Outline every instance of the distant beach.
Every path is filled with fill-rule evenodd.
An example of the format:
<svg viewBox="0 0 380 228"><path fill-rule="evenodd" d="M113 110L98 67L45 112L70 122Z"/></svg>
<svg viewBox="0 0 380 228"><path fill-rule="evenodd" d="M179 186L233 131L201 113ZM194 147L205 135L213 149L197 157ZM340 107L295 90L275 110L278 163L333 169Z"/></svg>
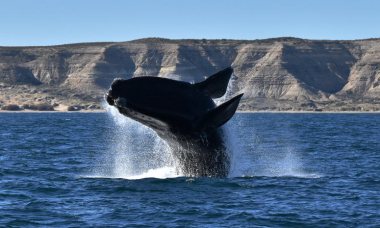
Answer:
<svg viewBox="0 0 380 228"><path fill-rule="evenodd" d="M319 113L332 114L330 113L345 114L361 114L365 113L376 114L380 114L380 111L238 111L235 113L243 113L241 114L250 113L281 113L298 114ZM47 111L27 110L22 110L14 111L0 110L0 113L105 113L108 111L104 110L89 110L69 111L59 110L51 111Z"/></svg>

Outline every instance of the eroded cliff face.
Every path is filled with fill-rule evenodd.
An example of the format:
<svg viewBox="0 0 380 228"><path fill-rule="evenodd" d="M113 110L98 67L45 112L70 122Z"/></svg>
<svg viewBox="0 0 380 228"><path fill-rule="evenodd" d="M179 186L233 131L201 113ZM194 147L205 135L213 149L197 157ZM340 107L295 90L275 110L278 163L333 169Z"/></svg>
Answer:
<svg viewBox="0 0 380 228"><path fill-rule="evenodd" d="M355 54L357 60L350 69L350 73L347 82L342 90L338 92L338 95L341 95L343 99L346 96L354 96L366 98L380 98L380 43L377 39L377 41L365 41L357 42L357 46L351 51Z"/></svg>
<svg viewBox="0 0 380 228"><path fill-rule="evenodd" d="M279 38L275 39L248 41L234 40L184 40L146 39L116 43L94 43L41 47L0 47L0 105L12 103L22 104L40 102L61 105L95 106L101 102L104 92L115 78L129 78L147 75L170 78L183 81L198 82L230 65L235 69L231 87L231 95L244 91L241 110L306 110L313 109L336 110L377 110L380 106L380 39L349 41L315 41L292 38Z"/></svg>

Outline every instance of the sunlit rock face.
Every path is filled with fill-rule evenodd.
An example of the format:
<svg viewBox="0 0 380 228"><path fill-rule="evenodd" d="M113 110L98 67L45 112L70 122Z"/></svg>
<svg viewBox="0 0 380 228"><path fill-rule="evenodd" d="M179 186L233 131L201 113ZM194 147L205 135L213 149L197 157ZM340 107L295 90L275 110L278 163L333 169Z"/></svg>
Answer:
<svg viewBox="0 0 380 228"><path fill-rule="evenodd" d="M303 102L315 102L327 105L333 102L350 100L354 103L359 99L367 99L367 103L380 98L380 39L375 39L348 41L334 41L306 40L294 38L281 38L262 40L174 40L153 38L117 43L88 43L41 47L0 47L0 83L5 86L14 85L22 85L27 87L26 91L38 90L33 99L44 99L40 88L60 88L60 95L67 98L75 91L81 91L77 102L100 102L102 95L115 78L130 78L148 75L190 82L200 82L208 76L229 66L234 68L230 94L234 95L240 91L245 93L242 103L247 105L246 110L257 108L261 104L248 105L261 99L262 103L272 101L272 106L281 105L276 101L287 101L290 107L303 107ZM70 103L70 99L57 98L54 102L63 102ZM7 91L7 96L13 97L12 91ZM28 102L28 97L24 95L24 101ZM59 96L49 92L44 94ZM6 98L0 98L5 104ZM17 96L13 96L17 104Z"/></svg>

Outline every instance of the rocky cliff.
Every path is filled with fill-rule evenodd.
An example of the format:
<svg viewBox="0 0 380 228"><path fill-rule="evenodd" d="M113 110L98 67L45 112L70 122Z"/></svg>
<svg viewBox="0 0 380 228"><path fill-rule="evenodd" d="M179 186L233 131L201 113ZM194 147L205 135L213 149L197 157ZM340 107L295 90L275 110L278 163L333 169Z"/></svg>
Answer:
<svg viewBox="0 0 380 228"><path fill-rule="evenodd" d="M76 106L78 109L101 108L104 93L115 78L128 78L149 75L191 82L198 82L210 75L229 66L235 68L229 96L241 91L245 93L239 110L343 110L369 110L380 110L380 39L357 40L353 41L307 40L295 38L281 38L261 40L174 40L153 38L126 42L110 43L86 43L39 47L0 47L0 105L45 103L58 107Z"/></svg>

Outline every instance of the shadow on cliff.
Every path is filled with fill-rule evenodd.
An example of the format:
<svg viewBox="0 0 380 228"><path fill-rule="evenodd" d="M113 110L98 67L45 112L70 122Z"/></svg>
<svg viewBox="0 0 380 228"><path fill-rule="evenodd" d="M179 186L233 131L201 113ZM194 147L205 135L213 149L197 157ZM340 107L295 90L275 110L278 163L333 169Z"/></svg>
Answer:
<svg viewBox="0 0 380 228"><path fill-rule="evenodd" d="M111 84L115 78L121 78L128 79L132 77L136 68L136 65L131 57L131 53L124 50L124 49L115 46L111 46L106 48L100 59L96 64L94 68L95 72L94 77L94 83L101 88L107 89Z"/></svg>
<svg viewBox="0 0 380 228"><path fill-rule="evenodd" d="M40 81L35 78L31 70L27 68L23 67L15 66L10 66L2 69L0 69L0 82L8 83L11 84L16 85L23 84L38 85L42 84Z"/></svg>
<svg viewBox="0 0 380 228"><path fill-rule="evenodd" d="M199 82L204 80L207 76L211 75L216 72L220 71L231 65L237 54L235 49L229 48L223 51L220 47L210 46L199 46L191 47L180 45L179 49L178 58L179 63L176 64L176 70L174 74L181 75L180 80L190 82Z"/></svg>
<svg viewBox="0 0 380 228"><path fill-rule="evenodd" d="M284 45L282 58L283 60L283 67L296 78L308 85L316 89L329 93L335 93L341 90L346 85L350 72L350 68L356 61L353 55L343 45L336 43L331 43L315 42L301 48L297 48L294 46Z"/></svg>

